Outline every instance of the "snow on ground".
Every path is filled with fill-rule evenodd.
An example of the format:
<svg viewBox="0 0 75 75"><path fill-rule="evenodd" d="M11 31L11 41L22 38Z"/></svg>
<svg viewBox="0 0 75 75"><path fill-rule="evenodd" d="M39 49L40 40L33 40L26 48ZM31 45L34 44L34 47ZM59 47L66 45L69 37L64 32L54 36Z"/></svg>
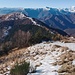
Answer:
<svg viewBox="0 0 75 75"><path fill-rule="evenodd" d="M58 41L51 44L56 45L58 45L68 47L70 49L75 51L75 43L63 43Z"/></svg>
<svg viewBox="0 0 75 75"><path fill-rule="evenodd" d="M64 59L65 60L64 56L65 57L66 55L66 59L70 64L69 60L70 61L72 61L72 64L69 65L74 65L75 65L75 55L74 57L75 51L75 47L75 43L67 43L55 42L51 43L53 42L42 42L44 43L37 44L29 47L25 49L20 50L10 53L7 58L4 57L3 61L5 59L9 58L8 59L7 63L5 60L5 64L3 64L2 68L0 64L0 66L2 71L4 71L4 74L3 72L0 74L5 75L7 71L7 75L9 75L9 72L11 71L9 71L12 65L13 66L17 60L19 63L25 60L28 62L30 61L30 67L33 67L30 69L30 73L28 75L58 75L58 72L57 72L61 67L63 64L57 64L60 63L62 63L58 61L62 61L64 57ZM31 73L34 69L35 70L36 68L36 72L35 73ZM10 58L11 60L13 59L15 60L10 62ZM73 50L74 50L74 51L70 51L68 51L72 49ZM10 65L5 67L4 67L5 65ZM7 70L5 71L3 70L8 69L8 72ZM58 62L59 63L56 63L54 62ZM17 57L20 56L20 58ZM71 67L75 68L73 66ZM71 48L69 49L67 48ZM69 56L68 54L69 52ZM70 73L69 75L71 75Z"/></svg>
<svg viewBox="0 0 75 75"><path fill-rule="evenodd" d="M62 51L61 53L60 48L54 48L54 45L59 45L60 47L63 46L67 47L73 50L75 49L75 45L74 47L75 43L68 43L54 42L52 43L48 42L50 43L42 42L44 43L37 44L28 48L28 50L30 50L31 59L30 57L31 61L33 61L33 65L36 65L34 66L38 65L36 69L36 73L31 73L27 75L58 75L58 73L56 71L62 66L56 65L55 67L52 63L56 62L57 59L60 60L58 59L60 58L56 58L63 53ZM73 61L73 64L75 64L75 61ZM52 51L53 50L55 51Z"/></svg>
<svg viewBox="0 0 75 75"><path fill-rule="evenodd" d="M26 17L29 19L33 22L34 25L40 26L40 24L37 24L36 21L35 21L30 17Z"/></svg>
<svg viewBox="0 0 75 75"><path fill-rule="evenodd" d="M72 65L75 65L75 60L73 60L72 63Z"/></svg>
<svg viewBox="0 0 75 75"><path fill-rule="evenodd" d="M36 25L37 23L30 17L26 17L29 19Z"/></svg>

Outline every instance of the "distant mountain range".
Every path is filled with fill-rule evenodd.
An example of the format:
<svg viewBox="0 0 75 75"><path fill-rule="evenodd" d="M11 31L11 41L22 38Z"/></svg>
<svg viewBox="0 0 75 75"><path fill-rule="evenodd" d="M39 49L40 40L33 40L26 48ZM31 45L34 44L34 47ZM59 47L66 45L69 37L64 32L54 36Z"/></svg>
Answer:
<svg viewBox="0 0 75 75"><path fill-rule="evenodd" d="M57 28L65 31L70 35L75 36L75 7L73 6L70 8L62 8L64 9L58 8L60 9L47 7L45 8L35 8L37 9L31 8L0 8L0 12L1 16L3 14L8 14L14 12L21 12L27 15L28 16L33 17L31 18L35 18L43 22L53 28Z"/></svg>
<svg viewBox="0 0 75 75"><path fill-rule="evenodd" d="M5 6L4 8L0 8L0 15L2 15L2 14L8 14L13 12L24 12L27 15L31 16L35 18L37 17L37 18L40 18L39 13L41 13L41 12L46 12L51 14L54 14L54 15L61 15L61 14L70 14L70 13L75 13L75 6L73 6L71 8L50 8L50 7L46 7L46 8L6 8ZM34 16L33 13L35 13ZM31 11L31 12L30 11ZM35 12L36 12L36 13Z"/></svg>

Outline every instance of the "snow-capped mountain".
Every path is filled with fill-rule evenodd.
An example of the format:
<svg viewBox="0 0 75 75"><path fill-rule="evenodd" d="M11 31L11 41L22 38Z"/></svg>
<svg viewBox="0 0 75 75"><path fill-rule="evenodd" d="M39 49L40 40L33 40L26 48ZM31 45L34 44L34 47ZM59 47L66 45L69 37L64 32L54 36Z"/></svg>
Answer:
<svg viewBox="0 0 75 75"><path fill-rule="evenodd" d="M42 16L51 15L49 14L56 15L64 15L62 14L67 15L68 15L72 13L75 13L75 6L73 6L69 8L53 8L49 7L43 8L0 8L0 15L4 14L8 14L14 12L21 12L31 17L36 18L41 18Z"/></svg>
<svg viewBox="0 0 75 75"><path fill-rule="evenodd" d="M75 6L73 6L69 8L54 8L46 7L46 10L55 9L53 10L58 10L60 13L62 11L71 12L69 13L74 12L75 14ZM63 14L63 13L62 12L62 14Z"/></svg>
<svg viewBox="0 0 75 75"><path fill-rule="evenodd" d="M65 14L74 12L73 13L75 12L75 6L73 6L69 8L53 8L49 7L41 8L9 8L3 7L5 8L0 8L0 15L5 14L11 13L14 12L23 12L28 15L31 16L30 14L33 14L32 13L33 12L37 12L34 14L37 14L41 12L42 11L48 11L50 13L51 11L52 14L56 14L57 12L57 14L61 13L59 14ZM55 10L56 13L53 13ZM31 13L29 12L31 11ZM66 13L64 13L64 12L65 12Z"/></svg>
<svg viewBox="0 0 75 75"><path fill-rule="evenodd" d="M70 12L75 12L75 6L73 6L70 8Z"/></svg>
<svg viewBox="0 0 75 75"><path fill-rule="evenodd" d="M1 23L3 21L15 20L22 19L24 19L26 16L24 14L17 12L9 14L5 15L2 15L0 18Z"/></svg>
<svg viewBox="0 0 75 75"><path fill-rule="evenodd" d="M70 34L71 35L75 36L74 32L75 34L74 29L75 31L75 7L73 6L69 8L53 8L49 7L43 8L1 8L0 10L0 14L8 14L16 12L19 12L21 13L21 12L27 15L28 16L32 17L33 18L35 18L41 21L50 26L54 28L58 28L63 30ZM12 15L9 15L9 19L8 17L4 18L7 20L11 19L12 21L14 18L14 15L10 14ZM22 14L20 15L18 14L20 13L16 14L19 15L19 16L20 17L15 16L17 17L14 19L24 18L26 17ZM0 20L1 21L3 21L3 19ZM29 19L32 20L31 18Z"/></svg>

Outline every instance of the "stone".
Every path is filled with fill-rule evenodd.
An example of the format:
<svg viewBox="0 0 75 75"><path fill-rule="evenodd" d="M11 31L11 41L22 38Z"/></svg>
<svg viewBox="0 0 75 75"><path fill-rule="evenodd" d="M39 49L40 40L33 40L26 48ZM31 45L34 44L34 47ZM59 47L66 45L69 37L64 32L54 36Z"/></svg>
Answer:
<svg viewBox="0 0 75 75"><path fill-rule="evenodd" d="M6 72L8 70L5 68L3 68L3 71Z"/></svg>
<svg viewBox="0 0 75 75"><path fill-rule="evenodd" d="M10 71L11 67L9 66L8 65L7 70Z"/></svg>
<svg viewBox="0 0 75 75"><path fill-rule="evenodd" d="M36 67L38 67L43 64L39 62L36 62L35 68Z"/></svg>

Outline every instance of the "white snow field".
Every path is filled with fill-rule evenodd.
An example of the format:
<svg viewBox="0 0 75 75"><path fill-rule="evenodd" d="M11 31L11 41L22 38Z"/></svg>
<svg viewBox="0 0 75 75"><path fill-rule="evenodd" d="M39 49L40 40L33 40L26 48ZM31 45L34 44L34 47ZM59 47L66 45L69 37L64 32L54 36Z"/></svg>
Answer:
<svg viewBox="0 0 75 75"><path fill-rule="evenodd" d="M53 63L58 60L60 59L57 57L65 52L61 52L60 48L61 49L60 47L56 48L53 46L56 45L67 47L70 48L67 50L75 50L75 43L62 43L57 41L57 42L50 43L49 41L48 43L44 42L39 44L37 44L28 48L29 52L30 50L30 55L31 55L30 59L32 63L30 63L34 66L38 66L36 68L36 72L34 73L30 73L27 75L58 75L57 70L62 66L57 65L55 66L51 63ZM73 64L75 64L75 60L74 59Z"/></svg>

